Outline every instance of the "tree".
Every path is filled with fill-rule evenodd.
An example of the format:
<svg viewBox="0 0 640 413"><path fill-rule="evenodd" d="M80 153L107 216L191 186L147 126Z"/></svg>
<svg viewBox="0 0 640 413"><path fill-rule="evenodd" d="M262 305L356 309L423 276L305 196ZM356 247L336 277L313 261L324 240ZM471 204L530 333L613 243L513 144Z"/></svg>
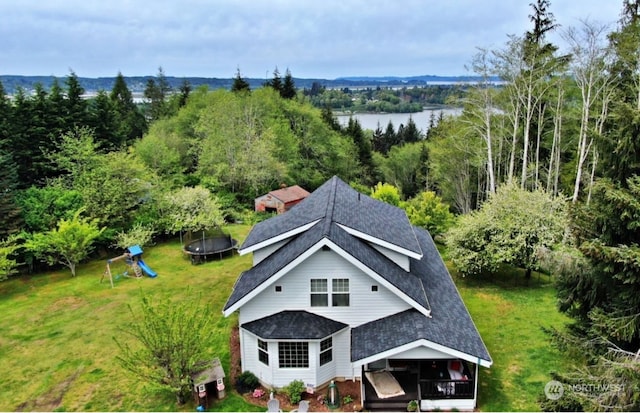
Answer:
<svg viewBox="0 0 640 413"><path fill-rule="evenodd" d="M80 84L79 80L75 72L71 71L66 80L67 92L66 102L67 114L67 129L70 129L74 127L81 127L87 125L88 115L88 107L86 99L83 96L85 92L84 88Z"/></svg>
<svg viewBox="0 0 640 413"><path fill-rule="evenodd" d="M166 194L164 198L164 205L162 214L165 230L169 233L174 233L182 231L200 231L222 226L224 222L221 210L218 202L205 187L197 186L195 187L185 187L175 192Z"/></svg>
<svg viewBox="0 0 640 413"><path fill-rule="evenodd" d="M463 113L463 120L469 129L471 136L478 136L482 141L486 151L486 165L488 179L487 192L491 194L495 193L496 183L493 148L494 144L494 137L493 114L495 110L495 106L493 97L496 92L491 84L492 68L488 60L488 51L484 49L479 49L479 52L474 56L472 66L474 73L481 79L471 89L466 100L465 109Z"/></svg>
<svg viewBox="0 0 640 413"><path fill-rule="evenodd" d="M483 150L479 146L478 140L464 139L463 125L452 118L443 118L432 130L427 146L429 151L431 178L432 184L447 203L454 206L458 213L467 213L472 210L474 197L474 178L477 174L478 166L481 162Z"/></svg>
<svg viewBox="0 0 640 413"><path fill-rule="evenodd" d="M0 148L0 189L0 218L0 239L6 238L10 235L19 231L21 223L21 210L16 200L18 181L16 166L9 153L7 153Z"/></svg>
<svg viewBox="0 0 640 413"><path fill-rule="evenodd" d="M358 152L358 159L362 168L362 173L361 180L364 184L369 185L374 175L374 169L370 139L366 136L358 120L350 117L345 133L352 139Z"/></svg>
<svg viewBox="0 0 640 413"><path fill-rule="evenodd" d="M78 210L72 219L59 221L56 228L50 231L43 233L34 233L25 241L25 248L30 251L37 257L50 265L61 264L70 269L73 278L76 276L76 267L83 259L87 257L92 250L94 241L100 236L104 229L99 229L97 220L90 220L79 216L84 211Z"/></svg>
<svg viewBox="0 0 640 413"><path fill-rule="evenodd" d="M18 264L15 259L14 255L20 247L17 243L17 236L13 235L5 239L0 239L0 281L3 281L13 274L17 272L16 268Z"/></svg>
<svg viewBox="0 0 640 413"><path fill-rule="evenodd" d="M400 146L395 146L388 152L386 157L376 156L378 168L384 181L398 187L402 194L407 197L412 197L418 193L423 187L419 180L422 164L422 143L413 143Z"/></svg>
<svg viewBox="0 0 640 413"><path fill-rule="evenodd" d="M401 195L399 189L388 183L383 183L379 182L372 188L371 195L372 198L396 206L400 206L401 202Z"/></svg>
<svg viewBox="0 0 640 413"><path fill-rule="evenodd" d="M495 272L502 263L525 269L525 278L530 278L532 271L539 268L539 251L552 248L561 241L566 225L565 202L559 198L553 198L541 190L531 192L517 187L515 184L507 184L500 187L494 195L490 196L478 211L460 217L457 226L450 230L446 237L451 259L460 272L466 275L471 275L486 272Z"/></svg>
<svg viewBox="0 0 640 413"><path fill-rule="evenodd" d="M422 140L422 135L415 122L411 116L410 116L406 126L403 129L402 141L405 143L413 143L418 142Z"/></svg>
<svg viewBox="0 0 640 413"><path fill-rule="evenodd" d="M167 103L167 97L171 90L170 86L163 71L162 67L159 67L158 72L155 78L149 78L147 81L146 87L144 91L144 95L148 100L148 118L152 121L157 120L168 115L169 111Z"/></svg>
<svg viewBox="0 0 640 413"><path fill-rule="evenodd" d="M280 73L277 67L277 65L273 73L273 78L266 84L275 90L280 94L282 95L283 86L281 76L280 78Z"/></svg>
<svg viewBox="0 0 640 413"><path fill-rule="evenodd" d="M23 230L32 233L49 231L54 228L59 221L63 219L72 219L73 215L83 206L83 200L78 190L66 188L62 180L58 179L50 182L45 187L37 187L33 186L21 191L16 194L16 200L19 206L22 210L22 215L24 222Z"/></svg>
<svg viewBox="0 0 640 413"><path fill-rule="evenodd" d="M573 28L569 28L563 36L570 46L572 58L571 69L572 74L580 90L580 110L580 127L578 139L578 147L576 156L577 162L572 201L577 202L579 194L586 160L590 153L594 154L594 163L597 156L594 140L601 136L613 94L612 84L613 80L607 69L609 62L610 54L609 50L603 43L603 36L607 27L584 21L581 32Z"/></svg>
<svg viewBox="0 0 640 413"><path fill-rule="evenodd" d="M118 72L112 90L110 94L110 98L113 103L116 114L116 123L119 127L117 132L119 141L125 146L142 137L147 128L147 123L144 116L139 110L133 100L132 94L127 85L122 73Z"/></svg>
<svg viewBox="0 0 640 413"><path fill-rule="evenodd" d="M118 135L118 126L116 123L117 114L113 104L108 95L104 90L100 90L97 95L90 103L90 109L91 120L89 124L93 129L98 149L106 152L121 149L125 142L121 140L121 136Z"/></svg>
<svg viewBox="0 0 640 413"><path fill-rule="evenodd" d="M412 224L428 230L433 237L446 233L449 228L453 225L455 217L449 210L449 206L444 203L441 198L431 191L424 191L402 204L403 209L407 212L407 216Z"/></svg>
<svg viewBox="0 0 640 413"><path fill-rule="evenodd" d="M284 81L279 95L285 99L293 99L296 95L296 90L295 83L293 79L292 75L288 67L285 73Z"/></svg>
<svg viewBox="0 0 640 413"><path fill-rule="evenodd" d="M609 41L613 54L612 63L610 67L612 77L616 79L615 94L611 102L610 116L606 124L603 138L600 143L604 173L620 185L625 186L631 176L640 174L640 107L640 49L638 45L640 41L640 3L636 0L624 0L622 13L618 30L609 34Z"/></svg>
<svg viewBox="0 0 640 413"><path fill-rule="evenodd" d="M151 385L163 390L172 391L176 396L178 404L185 404L191 393L192 386L191 375L201 371L212 357L208 348L215 330L212 326L214 315L210 307L202 304L200 298L181 303L164 300L156 305L150 297L142 297L139 308L128 306L134 321L122 330L135 341L130 343L114 336L114 340L121 351L117 358L121 366Z"/></svg>
<svg viewBox="0 0 640 413"><path fill-rule="evenodd" d="M238 66L237 70L231 89L232 92L250 92L250 86L249 84L241 75L239 67Z"/></svg>
<svg viewBox="0 0 640 413"><path fill-rule="evenodd" d="M181 108L185 106L186 105L192 89L190 82L186 79L184 79L181 84L179 90L179 94L178 107Z"/></svg>

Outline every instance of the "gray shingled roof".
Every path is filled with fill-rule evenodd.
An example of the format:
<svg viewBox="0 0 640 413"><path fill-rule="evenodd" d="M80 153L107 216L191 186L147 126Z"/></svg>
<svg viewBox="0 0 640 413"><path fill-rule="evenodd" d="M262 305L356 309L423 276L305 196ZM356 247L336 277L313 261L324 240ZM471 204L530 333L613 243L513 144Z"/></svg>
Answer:
<svg viewBox="0 0 640 413"><path fill-rule="evenodd" d="M328 239L395 286L425 309L431 310L431 319L416 310L408 310L352 329L352 360L356 361L417 340L425 339L487 361L492 360L428 232L411 226L404 211L359 194L335 176L289 211L256 225L242 247L246 248L318 220L314 226L294 236L285 244L256 265L240 275L224 308L230 308L324 238ZM313 335L324 334L327 323L304 311L286 311L242 326L262 338L303 339L307 333L300 326L307 323L294 317L314 317ZM421 259L411 259L411 272L407 273L365 241L350 234L337 224L346 226L422 255Z"/></svg>
<svg viewBox="0 0 640 413"><path fill-rule="evenodd" d="M325 338L335 333L348 327L348 325L328 318L304 311L284 311L256 320L241 325L241 327L249 331L262 339L305 339L312 340Z"/></svg>
<svg viewBox="0 0 640 413"><path fill-rule="evenodd" d="M430 306L421 283L414 277L407 277L407 273L364 241L351 235L337 225L351 222L351 227L364 225L364 221L358 222L354 219L346 218L343 210L348 209L353 216L368 216L372 218L372 223L378 222L381 232L383 227L387 229L385 237L398 236L406 248L413 242L412 250L417 252L421 250L411 226L403 210L360 194L338 178L334 177L289 211L257 224L250 233L242 248L265 241L264 237L272 237L291 230L297 227L321 219L313 227L293 237L283 246L252 268L242 273L236 281L232 292L223 310L232 306L314 245L326 237L402 291L427 310ZM398 222L395 226L388 222L390 216ZM311 219L303 219L305 211L309 211ZM297 223L294 227L285 220L290 219ZM367 232L362 229L355 228L362 232ZM320 217L320 210L324 209Z"/></svg>
<svg viewBox="0 0 640 413"><path fill-rule="evenodd" d="M288 232L322 218L327 218L331 221L353 229L415 253L421 254L418 242L412 232L410 223L405 212L401 209L373 199L356 191L343 181L335 176L322 185L301 202L285 213L272 218L255 225L240 248L242 250Z"/></svg>
<svg viewBox="0 0 640 413"><path fill-rule="evenodd" d="M427 317L415 310L409 310L362 325L352 329L352 347L351 360L356 361L422 339L427 340L481 359L491 363L491 358L462 300L456 287L441 258L429 233L416 227L415 232L421 244L424 255L421 260L412 260L411 273L419 278L428 294L432 308L431 318Z"/></svg>

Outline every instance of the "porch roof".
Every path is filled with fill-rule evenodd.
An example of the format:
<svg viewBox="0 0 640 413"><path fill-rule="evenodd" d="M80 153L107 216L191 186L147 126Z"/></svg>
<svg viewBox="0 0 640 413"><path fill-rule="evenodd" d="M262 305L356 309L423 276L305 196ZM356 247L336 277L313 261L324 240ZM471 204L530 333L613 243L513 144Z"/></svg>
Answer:
<svg viewBox="0 0 640 413"><path fill-rule="evenodd" d="M241 325L241 327L263 339L304 339L309 340L325 338L343 329L348 327L348 325L322 316L304 311L284 311L256 320Z"/></svg>

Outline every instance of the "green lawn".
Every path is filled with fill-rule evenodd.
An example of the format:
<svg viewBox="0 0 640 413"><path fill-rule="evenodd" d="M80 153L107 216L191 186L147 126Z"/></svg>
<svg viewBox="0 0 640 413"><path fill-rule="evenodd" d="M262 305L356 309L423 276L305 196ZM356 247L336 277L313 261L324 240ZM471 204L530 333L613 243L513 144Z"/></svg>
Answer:
<svg viewBox="0 0 640 413"><path fill-rule="evenodd" d="M540 409L536 399L543 393L545 384L550 380L550 372L563 370L569 362L563 359L561 353L549 344L548 336L543 332L543 327L552 327L561 328L569 319L557 311L555 290L549 277L542 275L535 275L527 284L520 273L516 279L512 274L500 274L486 279L456 278L456 284L493 359L492 368L480 368L479 408L484 411L535 411Z"/></svg>
<svg viewBox="0 0 640 413"><path fill-rule="evenodd" d="M179 240L144 249L143 259L159 274L157 278L117 278L113 290L107 281L99 283L106 263L104 258L79 266L77 278L72 278L66 270L12 279L0 284L0 411L194 411L194 405L177 406L172 394L154 394L119 366L115 359L119 351L113 340L116 336L124 340L121 329L131 318L127 305L138 306L142 294L153 295L156 300L166 296L177 301L193 300L199 292L215 307L217 336L208 344L213 354L221 358L225 371L229 371L229 332L236 317L224 318L221 311L238 274L251 266L251 256L238 256L193 267L182 253ZM553 289L548 282L533 281L530 286L521 286L499 278L492 280L457 280L460 291L494 360L493 368L481 370L480 410L538 410L535 400L548 379L548 372L563 367L559 356L549 345L539 326L560 326L565 320L555 309ZM210 408L216 411L259 411L263 409L246 403L230 390L223 402ZM241 241L249 231L249 225L228 227L233 237ZM113 274L124 272L125 263L112 264Z"/></svg>

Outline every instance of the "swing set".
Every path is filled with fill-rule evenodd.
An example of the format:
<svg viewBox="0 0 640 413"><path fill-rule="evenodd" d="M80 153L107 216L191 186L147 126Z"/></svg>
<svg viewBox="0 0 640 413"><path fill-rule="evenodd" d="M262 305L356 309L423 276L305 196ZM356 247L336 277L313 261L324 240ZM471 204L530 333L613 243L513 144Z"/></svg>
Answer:
<svg viewBox="0 0 640 413"><path fill-rule="evenodd" d="M128 277L142 278L144 272L145 274L152 278L156 277L157 273L150 268L146 264L142 259L142 248L137 245L127 248L126 252L119 256L107 260L106 264L106 268L100 281L100 283L108 276L110 281L111 287L114 288L114 277L111 268L111 264L124 259L128 269L121 274L116 274L116 280L121 276ZM134 275L129 275L131 271Z"/></svg>

